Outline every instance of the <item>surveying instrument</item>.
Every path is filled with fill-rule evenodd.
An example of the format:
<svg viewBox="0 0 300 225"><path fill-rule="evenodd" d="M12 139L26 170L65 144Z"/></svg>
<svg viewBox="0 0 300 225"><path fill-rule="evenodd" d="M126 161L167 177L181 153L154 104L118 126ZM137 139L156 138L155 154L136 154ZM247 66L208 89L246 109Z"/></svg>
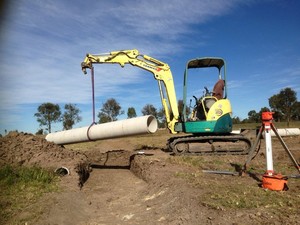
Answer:
<svg viewBox="0 0 300 225"><path fill-rule="evenodd" d="M244 165L243 171L245 172L250 162L253 158L253 154L257 148L263 136L264 131L264 135L266 148L266 162L267 166L265 174L263 176L262 183L262 187L266 189L275 190L279 191L288 189L287 184L287 177L284 176L278 173L278 174L274 172L273 163L272 143L271 140L271 131L273 131L288 155L291 160L300 174L300 164L298 163L285 143L272 122L274 112L262 112L262 123L255 141L250 151L246 162Z"/></svg>

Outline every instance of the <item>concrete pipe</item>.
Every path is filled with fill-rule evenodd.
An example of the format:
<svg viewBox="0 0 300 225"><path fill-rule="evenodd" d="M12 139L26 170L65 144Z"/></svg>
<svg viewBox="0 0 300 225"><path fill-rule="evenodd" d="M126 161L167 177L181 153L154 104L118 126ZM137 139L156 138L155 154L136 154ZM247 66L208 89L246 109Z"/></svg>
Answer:
<svg viewBox="0 0 300 225"><path fill-rule="evenodd" d="M51 133L46 136L47 141L62 145L67 144L77 143L84 142L114 138L135 135L151 133L155 133L157 131L158 125L156 118L151 115L147 115L149 116L145 116L128 119L101 124L93 125L89 127L85 127L68 130L59 132Z"/></svg>
<svg viewBox="0 0 300 225"><path fill-rule="evenodd" d="M281 129L277 129L278 134L281 136L296 136L300 135L300 129L298 128L279 128ZM238 129L240 130L234 130L230 133L235 134L240 134L242 131L242 129ZM271 136L276 136L276 135L273 131L272 129L271 131ZM264 133L263 134L264 136Z"/></svg>
<svg viewBox="0 0 300 225"><path fill-rule="evenodd" d="M70 175L70 170L66 167L62 166L57 168L56 167L55 173L60 176Z"/></svg>
<svg viewBox="0 0 300 225"><path fill-rule="evenodd" d="M278 134L281 136L296 136L300 135L300 129L298 128L280 128L282 129L277 129ZM276 136L274 132L273 133L273 129L271 132L271 136Z"/></svg>

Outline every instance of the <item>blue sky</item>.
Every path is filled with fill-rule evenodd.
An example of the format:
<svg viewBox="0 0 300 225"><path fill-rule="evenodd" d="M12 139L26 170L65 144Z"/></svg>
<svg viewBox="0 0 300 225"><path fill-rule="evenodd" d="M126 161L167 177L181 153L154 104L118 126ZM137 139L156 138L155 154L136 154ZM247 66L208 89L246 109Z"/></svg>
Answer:
<svg viewBox="0 0 300 225"><path fill-rule="evenodd" d="M65 103L74 103L80 108L83 119L76 127L87 126L92 122L91 97L91 85L90 76L82 74L80 64L87 53L99 53L125 49L138 49L141 54L149 55L169 64L174 77L177 99L182 98L183 71L188 60L206 56L215 56L225 58L227 65L228 96L233 106L233 115L245 119L250 110L258 111L263 107L269 107L268 98L277 93L284 88L289 87L296 91L298 100L300 91L300 1L296 0L184 0L165 1L151 0L104 1L88 0L84 1L50 0L10 1L4 9L5 13L1 13L0 56L0 132L15 130L35 133L40 127L34 116L39 105L45 102L59 103L62 109ZM95 65L95 90L97 112L108 98L115 98L126 112L128 107L135 107L137 114L141 116L141 109L147 104L152 104L157 108L161 107L157 83L150 73L129 65L122 69L117 65ZM208 85L198 79L198 97L202 94L203 87ZM53 125L53 131L62 129L62 123ZM208 83L209 89L214 84Z"/></svg>

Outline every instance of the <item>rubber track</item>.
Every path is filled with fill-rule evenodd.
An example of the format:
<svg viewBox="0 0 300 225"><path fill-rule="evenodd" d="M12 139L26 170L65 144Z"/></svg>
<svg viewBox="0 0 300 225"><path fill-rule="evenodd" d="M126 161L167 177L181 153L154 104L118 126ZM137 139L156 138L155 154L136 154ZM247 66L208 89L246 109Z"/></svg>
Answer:
<svg viewBox="0 0 300 225"><path fill-rule="evenodd" d="M252 144L251 140L248 138L244 136L240 135L229 135L221 136L223 135L217 136L190 136L174 137L169 139L168 142L168 146L169 150L173 152L174 154L187 155L244 155L248 154L251 148ZM232 142L241 141L245 142L248 146L248 148L247 149L235 150L234 151L230 150L226 151L227 150L217 151L195 152L193 152L177 153L175 149L175 145L179 143L206 143L211 141L215 141Z"/></svg>

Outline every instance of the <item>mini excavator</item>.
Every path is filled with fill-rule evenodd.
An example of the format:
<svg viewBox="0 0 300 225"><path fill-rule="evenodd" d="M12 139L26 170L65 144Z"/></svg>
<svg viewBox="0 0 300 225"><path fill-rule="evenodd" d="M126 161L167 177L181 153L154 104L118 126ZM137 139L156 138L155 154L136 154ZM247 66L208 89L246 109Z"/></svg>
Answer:
<svg viewBox="0 0 300 225"><path fill-rule="evenodd" d="M225 62L222 58L210 57L192 59L188 61L184 73L183 96L183 109L179 112L173 78L169 65L163 62L149 56L140 54L138 50L135 49L131 50L123 50L102 54L87 54L83 62L81 63L82 71L87 75L87 69L93 70L93 64L118 64L123 68L127 63L140 68L152 73L158 82L162 105L165 113L167 127L172 134L185 133L183 136L175 135L167 141L168 150L177 155L188 154L248 154L252 144L250 138L243 134L232 134L232 120L231 116L232 112L230 102L227 98L226 67ZM211 92L206 88L205 94L199 98L193 96L195 100L195 105L192 110L188 110L187 92L188 74L191 69L206 68L217 68L218 74L218 78L213 90Z"/></svg>

